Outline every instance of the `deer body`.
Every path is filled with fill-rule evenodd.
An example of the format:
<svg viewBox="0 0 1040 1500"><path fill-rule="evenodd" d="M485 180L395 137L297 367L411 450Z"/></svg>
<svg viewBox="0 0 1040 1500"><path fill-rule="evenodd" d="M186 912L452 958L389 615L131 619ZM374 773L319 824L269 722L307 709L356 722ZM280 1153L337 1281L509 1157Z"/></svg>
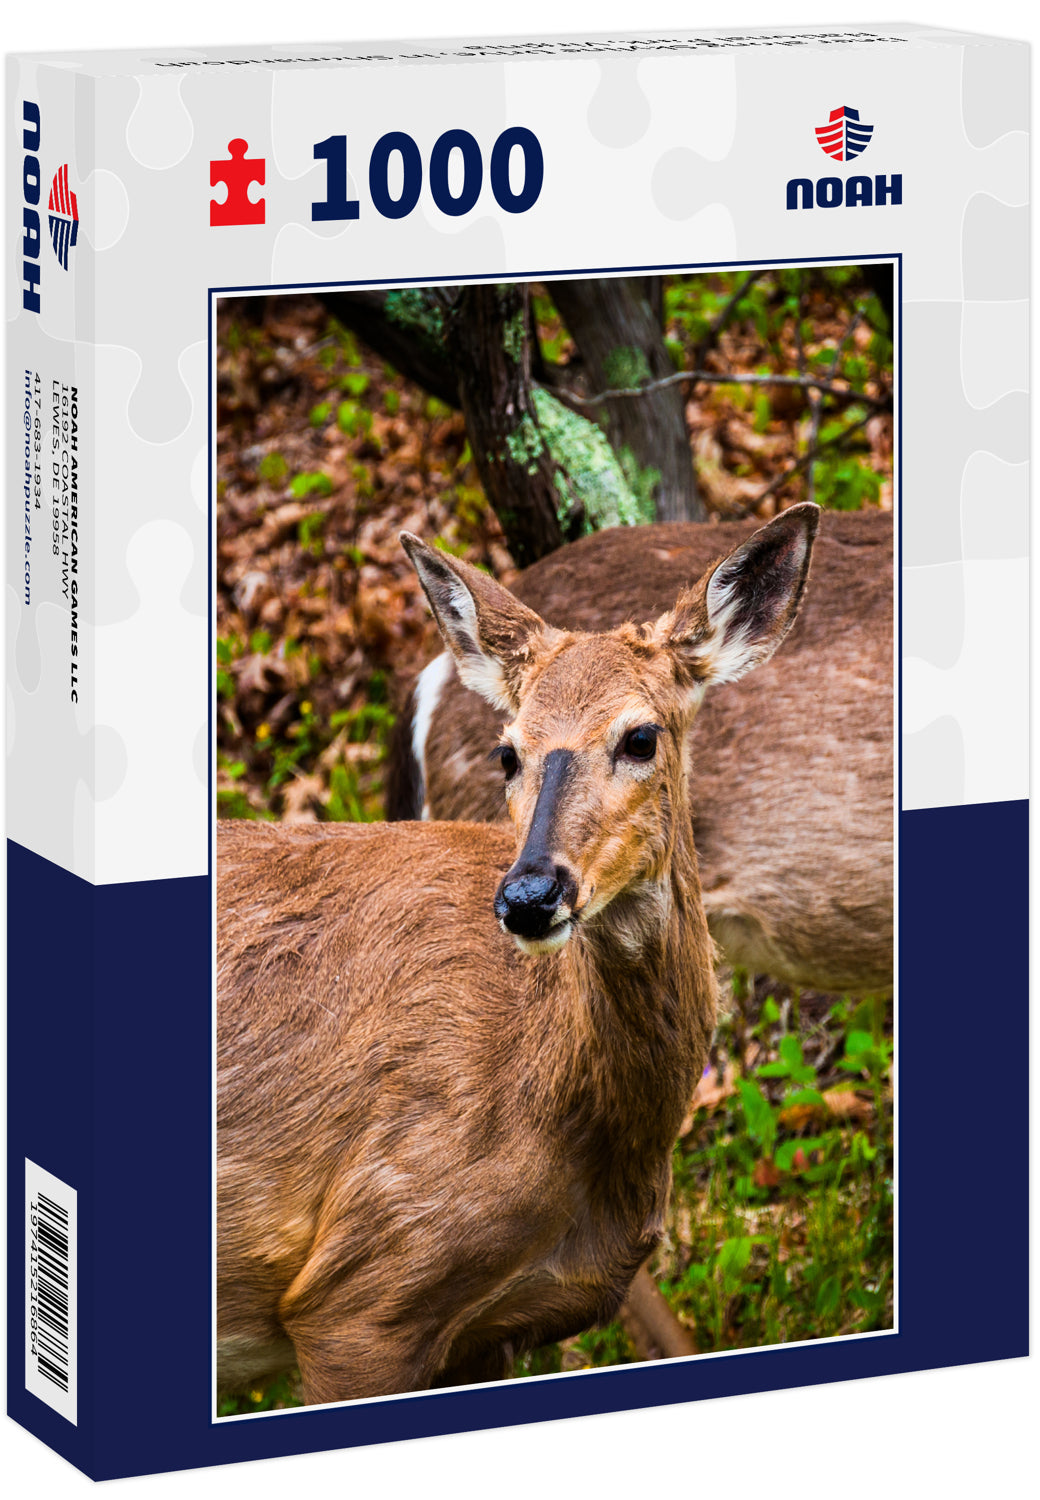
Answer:
<svg viewBox="0 0 1040 1500"><path fill-rule="evenodd" d="M311 1400L420 1388L477 1356L502 1364L506 1342L514 1354L608 1318L663 1227L672 1145L706 1056L715 1016L710 944L693 888L677 892L676 912L655 975L633 974L631 956L589 944L531 960L489 919L449 943L461 910L486 910L516 851L512 835L485 826L412 826L396 829L284 829L220 827L221 913L217 950L237 979L223 990L220 1021L221 1099L220 1202L221 1254L221 1342L231 1385L284 1367L286 1330L297 1349ZM256 870L274 865L276 889L258 889ZM382 880L374 890L369 873L377 862Z"/></svg>
<svg viewBox="0 0 1040 1500"><path fill-rule="evenodd" d="M553 630L487 577L408 538L408 547L463 677L512 713L499 748L516 835L486 825L218 826L218 1358L220 1385L229 1389L299 1361L307 1402L342 1400L505 1375L514 1354L608 1318L663 1228L673 1143L708 1050L715 1014L713 951L701 902L689 807L687 723L708 680L765 658L791 623L807 571L816 511L803 506L711 572L657 624L588 637Z"/></svg>
<svg viewBox="0 0 1040 1500"><path fill-rule="evenodd" d="M692 819L711 934L729 962L796 984L834 991L885 991L893 985L893 568L891 515L873 512L823 513L814 550L813 586L788 637L773 659L738 682L725 683L711 692L690 728ZM753 529L742 522L718 525L674 524L609 530L581 539L529 568L515 583L516 595L556 625L585 630L605 629L658 612L718 554L739 544ZM497 769L486 760L502 717L462 685L448 655L441 655L425 669L395 738L388 816L496 821L507 816Z"/></svg>

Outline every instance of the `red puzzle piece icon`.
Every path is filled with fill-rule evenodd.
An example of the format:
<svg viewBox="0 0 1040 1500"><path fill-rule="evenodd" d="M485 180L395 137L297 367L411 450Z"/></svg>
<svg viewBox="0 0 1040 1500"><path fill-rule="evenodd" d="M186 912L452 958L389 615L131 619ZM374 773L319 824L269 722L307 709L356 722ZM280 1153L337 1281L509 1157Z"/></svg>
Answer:
<svg viewBox="0 0 1040 1500"><path fill-rule="evenodd" d="M230 159L210 161L210 184L212 188L223 182L227 185L228 194L225 203L210 199L210 226L219 226L261 224L265 222L266 199L260 198L255 204L249 200L248 191L250 183L265 184L266 163L264 158L247 158L248 141L236 137L228 143Z"/></svg>

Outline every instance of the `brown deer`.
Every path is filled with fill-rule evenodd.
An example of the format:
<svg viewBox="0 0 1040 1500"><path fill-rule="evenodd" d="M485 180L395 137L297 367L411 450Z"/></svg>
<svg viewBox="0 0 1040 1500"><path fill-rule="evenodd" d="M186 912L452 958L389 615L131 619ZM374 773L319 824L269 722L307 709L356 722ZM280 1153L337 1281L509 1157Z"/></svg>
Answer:
<svg viewBox="0 0 1040 1500"><path fill-rule="evenodd" d="M813 587L783 648L767 667L712 693L690 729L692 815L704 904L712 934L728 961L788 982L829 991L885 992L893 985L893 596L891 515L870 511L848 514L823 512L814 553ZM525 571L513 587L524 603L557 626L598 631L656 614L717 555L739 545L752 528L740 522L718 525L674 524L603 531L563 548ZM388 803L389 817L501 821L507 816L497 767L487 762L502 716L465 689L447 652L425 668L395 732Z"/></svg>
<svg viewBox="0 0 1040 1500"><path fill-rule="evenodd" d="M791 626L805 585L819 512L801 504L747 538L653 623L592 635L555 629L481 571L402 536L462 679L508 718L495 751L516 835L489 825L310 826L218 824L218 1363L221 1388L235 1388L298 1360L307 1403L334 1401L505 1376L515 1354L610 1316L663 1229L673 1142L707 1055L717 1007L713 947L703 913L689 804L689 724L709 684L735 679L770 656Z"/></svg>

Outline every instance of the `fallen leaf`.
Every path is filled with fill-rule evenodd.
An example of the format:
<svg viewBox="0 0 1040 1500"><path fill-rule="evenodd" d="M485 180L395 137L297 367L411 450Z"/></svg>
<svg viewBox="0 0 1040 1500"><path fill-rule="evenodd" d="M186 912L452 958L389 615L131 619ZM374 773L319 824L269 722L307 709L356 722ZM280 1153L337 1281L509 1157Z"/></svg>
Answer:
<svg viewBox="0 0 1040 1500"><path fill-rule="evenodd" d="M824 1097L828 1110L837 1117L864 1120L872 1115L872 1104L853 1091L842 1089L833 1089L825 1093Z"/></svg>
<svg viewBox="0 0 1040 1500"><path fill-rule="evenodd" d="M726 1063L721 1076L716 1068L707 1068L698 1083L690 1103L687 1114L680 1131L680 1136L686 1135L693 1126L695 1113L700 1109L714 1110L721 1103L736 1092L735 1071L732 1063Z"/></svg>
<svg viewBox="0 0 1040 1500"><path fill-rule="evenodd" d="M816 1105L808 1104L797 1104L788 1106L780 1110L778 1118L780 1123L790 1131L797 1132L809 1129L824 1120L827 1112Z"/></svg>

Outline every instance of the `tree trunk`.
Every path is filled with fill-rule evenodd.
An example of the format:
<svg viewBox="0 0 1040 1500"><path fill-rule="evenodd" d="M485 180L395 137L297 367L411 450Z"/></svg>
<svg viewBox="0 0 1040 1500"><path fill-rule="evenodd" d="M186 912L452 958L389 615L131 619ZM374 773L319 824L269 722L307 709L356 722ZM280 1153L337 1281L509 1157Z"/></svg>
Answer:
<svg viewBox="0 0 1040 1500"><path fill-rule="evenodd" d="M630 279L633 286L638 288L649 305L657 329L663 328L664 320L664 276L657 275Z"/></svg>
<svg viewBox="0 0 1040 1500"><path fill-rule="evenodd" d="M460 403L458 381L444 345L441 309L435 297L423 288L409 288L394 292L362 290L342 293L327 292L318 294L329 313L363 340L374 352L393 366L398 372L450 406L457 408Z"/></svg>
<svg viewBox="0 0 1040 1500"><path fill-rule="evenodd" d="M662 325L647 295L646 277L552 282L551 295L581 354L590 392L638 385L676 373L663 339ZM634 492L652 485L658 520L706 520L707 511L697 491L685 418L682 386L674 385L637 397L626 397L604 402L598 414Z"/></svg>
<svg viewBox="0 0 1040 1500"><path fill-rule="evenodd" d="M563 536L558 514L566 489L565 478L552 457L538 423L532 396L528 326L528 293L525 284L478 284L463 289L446 315L447 354L457 373L458 389L474 459L486 496L498 516L516 565L524 568L561 545Z"/></svg>

